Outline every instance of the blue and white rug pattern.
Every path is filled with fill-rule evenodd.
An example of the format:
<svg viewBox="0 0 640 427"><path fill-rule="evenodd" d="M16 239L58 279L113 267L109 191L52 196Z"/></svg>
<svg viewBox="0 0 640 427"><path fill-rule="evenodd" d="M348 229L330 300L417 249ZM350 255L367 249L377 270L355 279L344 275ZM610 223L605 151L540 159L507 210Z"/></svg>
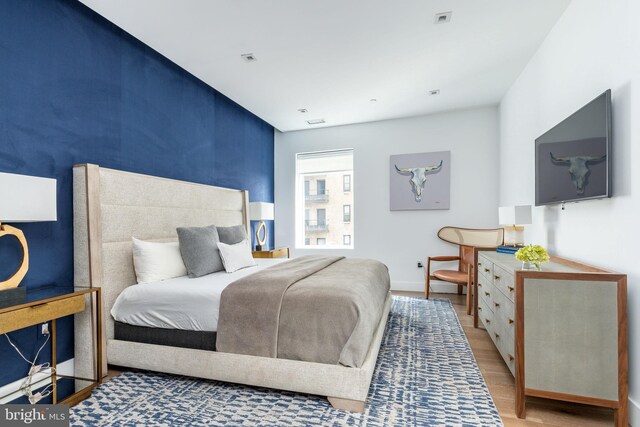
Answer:
<svg viewBox="0 0 640 427"><path fill-rule="evenodd" d="M395 296L367 402L365 414L350 413L333 409L325 398L301 394L193 378L146 372L126 372L94 389L93 396L71 409L71 424L75 426L346 426L503 426L452 305L448 299L427 300Z"/></svg>

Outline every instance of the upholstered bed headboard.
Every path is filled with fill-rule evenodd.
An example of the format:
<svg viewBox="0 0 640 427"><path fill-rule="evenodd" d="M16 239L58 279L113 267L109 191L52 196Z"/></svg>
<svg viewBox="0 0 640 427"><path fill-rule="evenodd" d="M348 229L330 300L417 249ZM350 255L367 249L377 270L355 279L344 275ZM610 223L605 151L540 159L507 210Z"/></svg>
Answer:
<svg viewBox="0 0 640 427"><path fill-rule="evenodd" d="M213 224L222 226L245 225L249 236L249 217L248 192L103 168L90 164L76 165L73 170L74 212L74 280L77 286L102 287L103 319L107 339L113 339L114 324L110 311L117 297L124 288L137 283L133 265L131 237L153 241L171 241L177 239L176 228L183 226L205 226Z"/></svg>

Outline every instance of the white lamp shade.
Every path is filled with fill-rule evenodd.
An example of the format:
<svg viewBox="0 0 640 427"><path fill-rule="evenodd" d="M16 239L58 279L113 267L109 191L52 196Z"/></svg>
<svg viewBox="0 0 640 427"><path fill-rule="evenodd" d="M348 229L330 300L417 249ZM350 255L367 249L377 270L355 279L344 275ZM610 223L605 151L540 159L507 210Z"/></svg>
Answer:
<svg viewBox="0 0 640 427"><path fill-rule="evenodd" d="M0 222L24 222L57 221L56 189L56 180L53 179L6 173L0 173Z"/></svg>
<svg viewBox="0 0 640 427"><path fill-rule="evenodd" d="M250 219L258 221L270 220L274 220L274 204L265 202L250 202Z"/></svg>
<svg viewBox="0 0 640 427"><path fill-rule="evenodd" d="M499 207L499 225L522 225L531 224L532 222L531 205L521 205L519 206Z"/></svg>

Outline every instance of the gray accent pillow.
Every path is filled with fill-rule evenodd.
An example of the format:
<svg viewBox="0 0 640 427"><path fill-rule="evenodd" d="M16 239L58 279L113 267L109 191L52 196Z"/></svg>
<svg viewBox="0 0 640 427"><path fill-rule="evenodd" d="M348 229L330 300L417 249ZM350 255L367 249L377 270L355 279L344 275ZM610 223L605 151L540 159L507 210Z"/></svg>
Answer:
<svg viewBox="0 0 640 427"><path fill-rule="evenodd" d="M207 227L181 227L177 228L180 251L189 277L192 278L200 277L211 273L224 270L224 266L221 259L218 246L219 239L216 227L212 225Z"/></svg>
<svg viewBox="0 0 640 427"><path fill-rule="evenodd" d="M242 225L236 225L238 226L224 227L217 227L219 241L225 244L230 245L234 245L239 243L248 238L245 227Z"/></svg>

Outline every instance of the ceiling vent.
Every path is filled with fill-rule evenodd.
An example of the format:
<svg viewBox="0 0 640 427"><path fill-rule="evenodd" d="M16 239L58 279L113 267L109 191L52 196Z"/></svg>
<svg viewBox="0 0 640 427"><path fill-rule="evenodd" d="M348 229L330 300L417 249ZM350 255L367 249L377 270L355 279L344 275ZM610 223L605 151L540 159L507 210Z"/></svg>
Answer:
<svg viewBox="0 0 640 427"><path fill-rule="evenodd" d="M452 13L450 10L449 12L439 13L435 15L435 22L436 24L449 23L451 20Z"/></svg>
<svg viewBox="0 0 640 427"><path fill-rule="evenodd" d="M241 57L247 62L253 62L257 61L257 59L253 53L246 53L241 55Z"/></svg>
<svg viewBox="0 0 640 427"><path fill-rule="evenodd" d="M306 122L310 125L314 125L326 123L324 119L311 119L313 120L309 120Z"/></svg>

